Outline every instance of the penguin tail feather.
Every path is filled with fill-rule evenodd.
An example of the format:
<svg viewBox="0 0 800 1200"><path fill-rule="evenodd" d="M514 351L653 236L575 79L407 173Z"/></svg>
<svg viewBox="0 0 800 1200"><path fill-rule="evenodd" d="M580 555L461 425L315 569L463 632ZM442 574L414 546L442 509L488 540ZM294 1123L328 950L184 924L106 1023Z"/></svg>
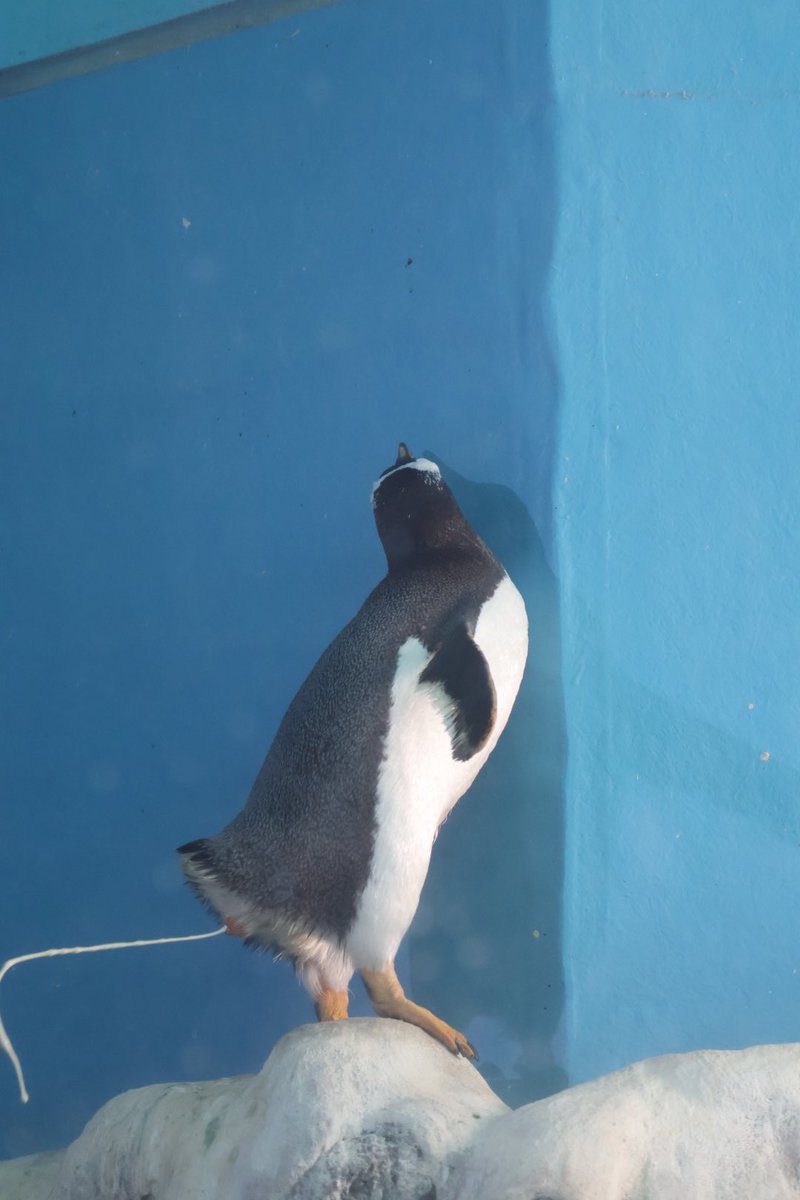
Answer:
<svg viewBox="0 0 800 1200"><path fill-rule="evenodd" d="M204 838L191 841L177 848L177 852L190 861L192 865L205 871L214 872L215 866L215 858L211 839Z"/></svg>
<svg viewBox="0 0 800 1200"><path fill-rule="evenodd" d="M181 857L181 866L187 881L203 904L233 932L238 936L245 936L230 925L230 919L236 920L236 910L240 905L236 887L222 848L211 838L204 838L187 843L177 849Z"/></svg>
<svg viewBox="0 0 800 1200"><path fill-rule="evenodd" d="M226 873L220 858L219 850L213 839L205 838L189 842L178 848L178 852L181 856L181 866L186 879L201 900L216 914L222 916L219 903L220 898L219 889L227 887Z"/></svg>

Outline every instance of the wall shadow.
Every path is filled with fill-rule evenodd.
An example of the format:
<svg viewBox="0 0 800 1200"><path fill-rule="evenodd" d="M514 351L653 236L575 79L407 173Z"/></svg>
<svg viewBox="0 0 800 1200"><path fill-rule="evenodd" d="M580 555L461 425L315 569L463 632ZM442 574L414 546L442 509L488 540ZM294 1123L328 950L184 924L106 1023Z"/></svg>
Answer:
<svg viewBox="0 0 800 1200"><path fill-rule="evenodd" d="M525 493L527 506L508 486L476 483L457 474L430 448L469 520L501 559L525 598L532 635L526 674L510 721L489 763L451 815L438 837L420 907L407 938L411 985L417 997L471 1036L481 1052L480 1070L498 1095L515 1107L566 1087L562 1022L566 991L562 961L566 735L561 672L560 612L557 582L550 565L554 517L552 486L557 450L559 380L547 308L558 206L549 4L501 6L505 125L504 187L499 190L496 231L503 286L494 299L508 332L500 403L487 413L480 435L505 444L510 478L536 481Z"/></svg>
<svg viewBox="0 0 800 1200"><path fill-rule="evenodd" d="M510 721L491 760L440 831L417 917L408 936L411 983L416 998L473 1037L481 1054L480 1071L505 1102L516 1107L567 1086L557 1044L565 992L562 962L562 901L565 833L564 792L566 737L560 666L559 608L556 580L547 563L537 529L522 501L505 486L473 483L457 475L439 459L444 473L467 517L499 557L525 597L532 639L525 676Z"/></svg>

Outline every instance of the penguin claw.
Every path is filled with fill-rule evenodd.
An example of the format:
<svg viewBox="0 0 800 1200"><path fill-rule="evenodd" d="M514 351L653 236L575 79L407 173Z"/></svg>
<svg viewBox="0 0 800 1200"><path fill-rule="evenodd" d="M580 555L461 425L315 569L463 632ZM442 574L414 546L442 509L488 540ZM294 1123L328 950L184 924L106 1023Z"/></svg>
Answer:
<svg viewBox="0 0 800 1200"><path fill-rule="evenodd" d="M478 1062L480 1058L479 1054L474 1046L464 1037L455 1038L456 1054L474 1062Z"/></svg>
<svg viewBox="0 0 800 1200"><path fill-rule="evenodd" d="M405 995L395 973L394 966L391 962L383 971L360 970L361 975L374 1008L379 1016L405 1021L422 1029L440 1043L451 1053L478 1062L479 1056L475 1048L461 1032L446 1023L429 1010L410 1001Z"/></svg>

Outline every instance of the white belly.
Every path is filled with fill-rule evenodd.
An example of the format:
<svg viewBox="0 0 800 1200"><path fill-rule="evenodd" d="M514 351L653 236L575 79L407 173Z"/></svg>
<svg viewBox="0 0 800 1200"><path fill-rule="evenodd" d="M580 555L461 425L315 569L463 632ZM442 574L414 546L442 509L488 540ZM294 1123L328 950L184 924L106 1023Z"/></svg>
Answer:
<svg viewBox="0 0 800 1200"><path fill-rule="evenodd" d="M355 921L344 944L357 969L378 970L394 959L400 942L413 918L428 868L431 849L439 825L473 781L496 744L507 721L522 678L527 651L527 620L522 597L506 575L480 613L473 638L488 662L496 692L496 721L487 744L465 763L453 758L452 743L431 685L417 682L431 655L417 638L409 639L400 649L392 692L389 732L377 787L375 843L370 874L360 901Z"/></svg>

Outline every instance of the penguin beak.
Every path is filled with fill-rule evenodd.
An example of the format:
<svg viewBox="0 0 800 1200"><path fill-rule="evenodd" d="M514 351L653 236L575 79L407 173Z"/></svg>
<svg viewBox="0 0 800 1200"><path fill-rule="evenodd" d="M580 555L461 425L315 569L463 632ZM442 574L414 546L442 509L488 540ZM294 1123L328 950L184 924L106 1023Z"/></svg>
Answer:
<svg viewBox="0 0 800 1200"><path fill-rule="evenodd" d="M408 465L417 461L412 454L405 443L401 442L398 448L398 457L392 466L386 468L381 474L373 489L373 496L382 479L400 467Z"/></svg>

